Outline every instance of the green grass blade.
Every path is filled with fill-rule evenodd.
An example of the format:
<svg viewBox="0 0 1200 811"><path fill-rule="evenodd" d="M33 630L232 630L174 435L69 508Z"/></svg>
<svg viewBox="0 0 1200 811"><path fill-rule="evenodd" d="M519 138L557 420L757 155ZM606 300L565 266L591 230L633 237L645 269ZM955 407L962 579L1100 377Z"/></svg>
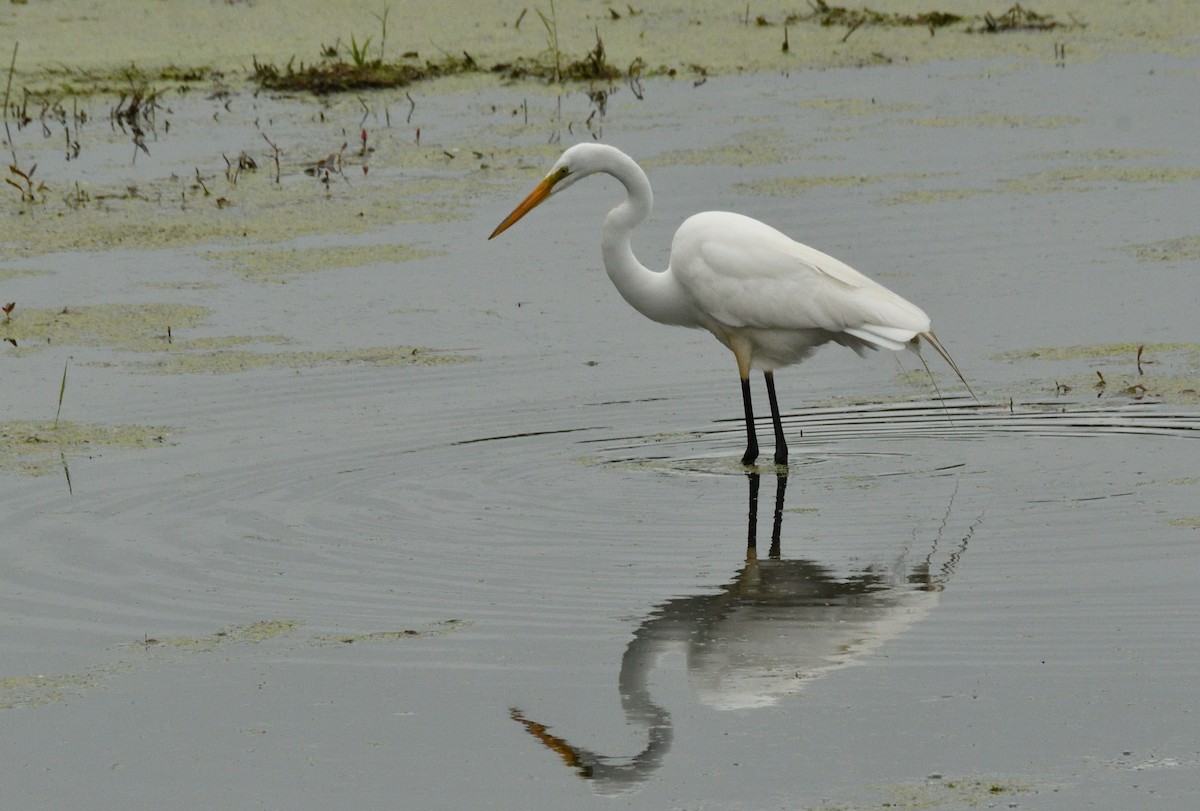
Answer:
<svg viewBox="0 0 1200 811"><path fill-rule="evenodd" d="M58 406L54 423L53 428L57 429L59 422L59 418L61 411L64 398L67 378L67 368L70 361L64 362L64 367L58 400Z"/></svg>

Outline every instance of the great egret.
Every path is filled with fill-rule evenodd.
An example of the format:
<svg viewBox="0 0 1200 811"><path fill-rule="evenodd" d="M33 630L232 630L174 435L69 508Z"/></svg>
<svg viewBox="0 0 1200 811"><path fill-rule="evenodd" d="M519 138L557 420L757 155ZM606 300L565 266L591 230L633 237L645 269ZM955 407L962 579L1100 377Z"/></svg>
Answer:
<svg viewBox="0 0 1200 811"><path fill-rule="evenodd" d="M632 253L631 233L649 215L654 197L647 176L634 160L613 146L586 142L567 149L531 193L500 223L488 239L498 236L545 200L591 174L607 173L622 183L628 196L607 214L601 233L602 255L607 274L626 301L646 317L663 324L707 329L735 354L741 383L747 439L742 464L750 465L758 455L749 377L751 367L763 370L775 434L775 464L785 465L788 455L774 383L774 369L802 361L823 343L836 342L864 356L867 349L917 350L921 337L931 344L966 385L955 363L930 329L930 318L918 307L835 258L793 240L764 223L736 213L712 211L695 214L683 222L673 238L668 269L657 273L643 266Z"/></svg>

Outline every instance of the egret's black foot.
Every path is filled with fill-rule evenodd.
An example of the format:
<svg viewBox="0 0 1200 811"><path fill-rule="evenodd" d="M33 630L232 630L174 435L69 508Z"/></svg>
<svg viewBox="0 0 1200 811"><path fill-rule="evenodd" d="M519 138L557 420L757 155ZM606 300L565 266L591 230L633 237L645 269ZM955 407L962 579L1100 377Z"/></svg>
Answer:
<svg viewBox="0 0 1200 811"><path fill-rule="evenodd" d="M753 445L748 447L741 460L742 465L752 465L759 455L759 451L757 445Z"/></svg>
<svg viewBox="0 0 1200 811"><path fill-rule="evenodd" d="M787 466L788 462L788 454L786 449L782 451L776 450L774 457L774 463L778 466Z"/></svg>

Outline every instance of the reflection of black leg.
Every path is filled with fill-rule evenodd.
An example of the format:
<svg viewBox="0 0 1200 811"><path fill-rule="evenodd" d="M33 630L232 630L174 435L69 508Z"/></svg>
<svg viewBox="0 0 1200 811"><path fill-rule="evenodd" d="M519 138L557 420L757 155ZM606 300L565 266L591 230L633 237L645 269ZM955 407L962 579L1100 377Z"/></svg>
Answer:
<svg viewBox="0 0 1200 811"><path fill-rule="evenodd" d="M781 554L781 545L780 540L787 476L780 474L777 478L777 484L773 520L772 541L768 556L773 559L779 559Z"/></svg>
<svg viewBox="0 0 1200 811"><path fill-rule="evenodd" d="M760 474L756 472L752 472L747 474L749 481L749 501L748 524L748 532L747 547L752 549L756 547L756 532L758 499L760 480Z"/></svg>
<svg viewBox="0 0 1200 811"><path fill-rule="evenodd" d="M782 426L772 371L765 371L764 375L769 399L775 438L775 445L774 462L778 465L786 465L788 458L788 450Z"/></svg>
<svg viewBox="0 0 1200 811"><path fill-rule="evenodd" d="M747 448L742 460L742 464L748 465L754 462L759 452L755 429L753 412L751 400L750 383L748 377L741 379L747 437Z"/></svg>

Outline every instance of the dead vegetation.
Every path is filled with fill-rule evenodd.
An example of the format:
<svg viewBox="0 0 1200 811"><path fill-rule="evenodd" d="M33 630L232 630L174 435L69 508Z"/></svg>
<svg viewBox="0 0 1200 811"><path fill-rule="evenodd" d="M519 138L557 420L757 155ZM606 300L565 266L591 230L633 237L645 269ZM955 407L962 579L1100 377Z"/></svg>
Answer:
<svg viewBox="0 0 1200 811"><path fill-rule="evenodd" d="M536 11L547 31L547 49L539 55L484 65L465 50L458 54L444 53L441 58L422 60L417 52L411 50L395 61L384 61L382 39L378 58L368 56L369 37L360 45L353 36L349 45L321 46L321 59L313 64L297 63L294 56L283 68L271 63L254 61L252 79L263 89L290 92L308 92L319 95L358 90L405 87L417 82L453 75L476 73L498 74L509 80L536 79L548 82L611 82L625 77L633 87L645 72L645 62L639 57L624 71L611 64L597 28L595 47L579 60L565 61L558 44L557 19L552 1L549 14ZM810 11L790 13L783 21L785 32L783 51L787 51L786 26L798 23L847 28L843 41L862 26L927 28L932 36L937 30L954 26L966 33L994 33L1044 31L1084 27L1079 21L1062 22L1016 3L1002 13L971 16L937 10L915 14L880 12L865 6L856 8L831 5L824 0L808 0ZM755 23L764 27L772 23L760 15ZM642 13L629 7L631 17Z"/></svg>
<svg viewBox="0 0 1200 811"><path fill-rule="evenodd" d="M876 11L866 6L855 8L830 5L824 0L807 0L811 11L791 13L785 20L784 24L804 23L815 24L825 27L843 26L848 29L845 39L856 30L863 26L927 28L932 36L938 30L964 23L963 32L989 34L1011 32L1047 31L1057 29L1083 27L1084 24L1073 19L1066 23L1057 21L1052 15L1039 13L1018 3L999 14L986 13L981 17L968 17L950 12L938 11L910 14ZM768 22L761 17L757 19L760 26Z"/></svg>
<svg viewBox="0 0 1200 811"><path fill-rule="evenodd" d="M412 62L356 64L344 61L325 61L308 65L301 63L297 66L294 58L281 68L271 63L253 62L253 81L263 89L277 91L305 91L318 95L324 95L355 90L394 88L407 86L417 81L465 71L465 63L471 58L464 52L465 59L450 57L438 63L430 62L420 63Z"/></svg>
<svg viewBox="0 0 1200 811"><path fill-rule="evenodd" d="M1042 14L1026 8L1017 3L998 16L986 12L982 19L982 23L969 26L967 30L974 33L1000 33L1014 31L1045 31L1063 28L1083 27L1084 24L1073 19L1068 23L1057 22L1052 15Z"/></svg>
<svg viewBox="0 0 1200 811"><path fill-rule="evenodd" d="M160 108L159 99L159 91L143 81L140 75L130 73L128 88L122 91L116 105L110 109L109 120L114 132L118 130L130 136L134 146L133 159L135 163L139 150L149 156L149 149L146 143L147 134L157 138L157 115ZM169 121L166 126L169 130Z"/></svg>
<svg viewBox="0 0 1200 811"><path fill-rule="evenodd" d="M793 13L786 18L785 25L798 22L815 23L824 27L843 26L853 30L864 25L894 27L927 27L931 30L963 21L963 17L952 13L935 11L913 15L894 13L878 12L866 7L854 8L831 6L823 0L808 0L811 11L807 13ZM761 17L759 23L764 23Z"/></svg>
<svg viewBox="0 0 1200 811"><path fill-rule="evenodd" d="M560 50L558 35L559 20L550 1L548 14L534 7L547 33L547 47L539 54L486 63L465 50L439 49L439 55L424 58L413 49L394 57L386 51L389 6L375 16L381 24L375 35L320 45L316 59L308 63L293 56L285 64L253 58L250 80L261 89L280 92L305 92L320 95L376 89L400 88L441 77L469 74L495 74L509 80L533 79L548 82L635 82L654 73L676 76L677 70L661 66L650 72L641 56L613 65L597 27L594 47L578 59L571 60ZM788 51L786 26L807 25L846 29L843 41L861 28L926 28L931 35L944 29L963 33L992 34L1011 32L1036 32L1082 28L1085 24L1072 17L1065 22L1017 3L1001 12L972 15L937 9L919 13L882 12L868 6L841 6L822 0L807 0L807 9L791 12L776 22L763 15L751 18L748 5L742 24L763 26L784 25L783 50ZM149 76L133 68L113 76L66 69L55 81L58 96L76 96L103 93L126 93L130 95L114 112L115 118L147 129L136 120L144 105L152 115L155 99L152 91L140 99L129 90L136 85L178 86L181 90L205 81L223 88L224 74L211 68L168 65ZM638 17L644 12L627 4L627 14L608 9L612 21ZM681 67L703 76L705 70L694 63ZM513 25L518 28L526 14L524 9ZM24 115L29 98L18 103ZM12 103L10 113L17 114L18 102Z"/></svg>
<svg viewBox="0 0 1200 811"><path fill-rule="evenodd" d="M346 53L338 46L325 49L323 58L314 64L296 63L294 58L281 68L271 63L253 62L253 81L263 89L287 92L306 92L319 95L361 90L406 87L418 82L454 75L491 73L510 80L533 78L550 82L613 81L622 77L623 72L608 62L604 44L597 31L595 47L579 60L556 63L552 54L483 65L464 50L460 55L448 54L436 60L422 60L417 52L408 52L395 62L363 58L357 44Z"/></svg>

